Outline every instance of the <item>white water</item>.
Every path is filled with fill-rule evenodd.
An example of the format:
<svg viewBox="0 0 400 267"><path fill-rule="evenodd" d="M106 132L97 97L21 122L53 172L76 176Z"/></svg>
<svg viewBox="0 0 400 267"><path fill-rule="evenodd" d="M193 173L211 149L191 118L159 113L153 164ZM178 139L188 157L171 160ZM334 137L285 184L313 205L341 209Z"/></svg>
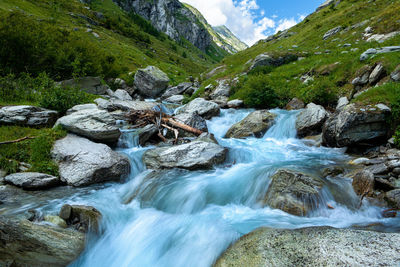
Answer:
<svg viewBox="0 0 400 267"><path fill-rule="evenodd" d="M345 178L325 180L321 203L330 204L336 208L331 211L323 205L307 217L292 216L282 211L260 206L259 201L267 190L270 176L278 169L284 167L319 174L324 167L344 163L348 158L341 150L335 149L313 147L295 138L295 122L296 112L273 110L278 116L275 124L262 139L249 138L244 140L222 138L231 125L245 117L251 110L223 110L221 116L208 122L210 132L214 133L221 145L229 148L229 155L225 164L211 171L202 171L192 172L180 170L165 171L150 179L145 178L149 173L142 164L141 157L146 148L138 147L132 132L125 132L120 142L122 152L130 157L132 164L132 174L124 184L110 184L101 189L75 195L51 205L57 211L64 202L93 205L103 213L103 233L98 237L92 237L84 254L72 266L120 267L129 266L149 267L158 266L210 266L229 245L241 236L261 226L291 229L310 226L318 226L349 227L355 224L377 223L390 224L395 220L380 218L382 209L364 203L362 210L353 209L358 200L351 188L351 181ZM331 192L339 192L340 197L335 201Z"/></svg>

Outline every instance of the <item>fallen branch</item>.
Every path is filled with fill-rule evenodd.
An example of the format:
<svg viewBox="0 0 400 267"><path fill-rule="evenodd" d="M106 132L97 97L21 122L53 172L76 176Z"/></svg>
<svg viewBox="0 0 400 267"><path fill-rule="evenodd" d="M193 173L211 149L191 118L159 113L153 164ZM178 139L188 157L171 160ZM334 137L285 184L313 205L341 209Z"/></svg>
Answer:
<svg viewBox="0 0 400 267"><path fill-rule="evenodd" d="M203 132L200 130L187 125L176 121L172 118L163 118L163 122L165 122L173 126L181 129L188 132L192 133L196 135L201 135Z"/></svg>
<svg viewBox="0 0 400 267"><path fill-rule="evenodd" d="M11 144L21 142L27 140L33 139L37 137L31 137L27 136L16 140L8 141L0 142L0 145Z"/></svg>

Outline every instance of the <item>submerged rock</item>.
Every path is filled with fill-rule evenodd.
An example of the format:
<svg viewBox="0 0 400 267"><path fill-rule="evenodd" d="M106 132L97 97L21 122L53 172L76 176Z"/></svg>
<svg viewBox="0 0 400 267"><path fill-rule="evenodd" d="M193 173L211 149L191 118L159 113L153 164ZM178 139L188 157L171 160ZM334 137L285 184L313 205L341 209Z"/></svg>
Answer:
<svg viewBox="0 0 400 267"><path fill-rule="evenodd" d="M385 233L346 229L337 229L326 227L312 227L300 229L289 230L266 228L260 228L242 237L237 242L227 249L221 257L216 262L215 267L225 267L244 266L248 267L287 266L398 266L400 262L400 234L396 233Z"/></svg>
<svg viewBox="0 0 400 267"><path fill-rule="evenodd" d="M0 108L0 125L15 125L31 127L46 127L54 125L59 114L55 111L33 106L23 105L21 106L7 106Z"/></svg>
<svg viewBox="0 0 400 267"><path fill-rule="evenodd" d="M190 143L171 147L161 147L146 151L143 156L143 160L146 166L151 169L157 169L180 168L192 170L201 169L211 169L214 165L223 163L226 157L227 149L216 144L208 142L195 141Z"/></svg>
<svg viewBox="0 0 400 267"><path fill-rule="evenodd" d="M249 114L248 116L241 121L233 125L228 131L225 136L225 138L243 138L251 136L254 136L259 138L263 136L273 125L275 121L276 114L271 113L267 110L259 110Z"/></svg>
<svg viewBox="0 0 400 267"><path fill-rule="evenodd" d="M202 98L197 98L195 99L178 110L177 115L184 113L192 113L196 112L202 117L205 119L210 119L215 116L219 116L220 112L220 107L216 103L209 101L206 100Z"/></svg>
<svg viewBox="0 0 400 267"><path fill-rule="evenodd" d="M69 134L64 138L57 141L56 142L51 152L53 159L58 163L60 176L61 180L72 186L81 186L108 181L113 181L118 180L122 177L128 175L130 168L130 164L128 158L118 153L113 151L106 145L92 142L84 138Z"/></svg>
<svg viewBox="0 0 400 267"><path fill-rule="evenodd" d="M6 182L10 183L16 186L21 187L24 189L31 190L37 190L44 189L52 187L59 185L61 181L60 180L59 178L51 175L41 173L27 172L24 172L20 173L16 173L9 175L4 178Z"/></svg>
<svg viewBox="0 0 400 267"><path fill-rule="evenodd" d="M288 213L299 216L305 216L318 205L319 193L323 186L322 182L318 179L309 175L289 170L280 170L270 178L271 182L263 202L271 208L280 209Z"/></svg>
<svg viewBox="0 0 400 267"><path fill-rule="evenodd" d="M67 225L73 225L77 231L86 232L90 230L97 232L99 231L100 223L102 216L98 210L93 207L81 205L70 205L66 204L62 206L59 215L59 217L66 221Z"/></svg>
<svg viewBox="0 0 400 267"><path fill-rule="evenodd" d="M323 107L319 105L315 105L313 102L307 105L306 109L301 112L297 117L296 126L297 134L299 137L303 137L313 135L320 134L322 127L328 116L328 114Z"/></svg>
<svg viewBox="0 0 400 267"><path fill-rule="evenodd" d="M0 215L0 266L56 266L66 266L76 259L84 249L85 241L85 235L79 232L62 228L36 224L24 219L8 218Z"/></svg>
<svg viewBox="0 0 400 267"><path fill-rule="evenodd" d="M325 145L333 147L343 147L357 144L358 143L386 137L389 129L389 126L386 119L390 109L383 105L381 106L359 106L355 104L350 104L335 112L335 114L325 122L323 129L323 141Z"/></svg>
<svg viewBox="0 0 400 267"><path fill-rule="evenodd" d="M135 79L134 83L137 88L141 94L147 97L156 97L160 95L168 86L169 80L168 76L158 68L153 66L148 66L147 68L138 70L135 75Z"/></svg>
<svg viewBox="0 0 400 267"><path fill-rule="evenodd" d="M86 137L94 141L108 143L116 143L121 135L119 128L117 127L115 118L111 114L104 110L94 109L84 109L79 111L75 112L61 118L57 121L56 125L60 125L67 130L72 133Z"/></svg>

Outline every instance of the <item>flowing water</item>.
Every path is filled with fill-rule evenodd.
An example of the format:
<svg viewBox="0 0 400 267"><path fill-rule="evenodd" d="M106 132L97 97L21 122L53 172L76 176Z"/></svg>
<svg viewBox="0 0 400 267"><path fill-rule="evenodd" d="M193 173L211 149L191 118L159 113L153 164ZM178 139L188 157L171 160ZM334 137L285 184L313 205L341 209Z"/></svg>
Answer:
<svg viewBox="0 0 400 267"><path fill-rule="evenodd" d="M355 209L359 200L351 188L351 180L345 177L325 179L320 202L332 205L336 209L328 209L326 205L321 205L307 217L297 217L281 211L262 206L260 202L268 188L270 176L280 168L289 168L319 175L324 167L344 164L350 159L342 150L314 146L296 138L295 123L296 111L273 110L277 115L276 123L261 139L249 138L243 140L222 138L231 125L243 119L252 110L223 110L221 116L208 121L209 131L214 133L221 145L229 148L229 156L224 164L211 171L192 171L176 170L157 172L145 170L141 158L146 148L139 147L134 132L125 131L119 143L119 151L129 156L132 164L132 174L123 184L107 184L92 190L86 190L43 207L45 209L56 211L65 203L92 205L101 211L103 218L101 236L91 238L85 253L71 266L114 266L118 267L131 266L145 267L150 266L211 266L221 253L233 242L245 234L261 226L291 229L312 226L331 226L340 228L377 223L387 225L398 224L398 219L383 219L380 214L383 209L364 203L361 209Z"/></svg>

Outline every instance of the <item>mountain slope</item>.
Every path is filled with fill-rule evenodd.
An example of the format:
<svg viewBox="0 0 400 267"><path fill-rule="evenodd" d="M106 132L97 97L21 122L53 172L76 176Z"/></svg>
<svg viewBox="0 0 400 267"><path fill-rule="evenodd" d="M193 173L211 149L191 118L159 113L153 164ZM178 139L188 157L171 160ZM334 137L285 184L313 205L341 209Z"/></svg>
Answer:
<svg viewBox="0 0 400 267"><path fill-rule="evenodd" d="M188 4L184 3L185 7L186 7L195 15L198 20L204 27L209 33L212 37L213 41L220 47L231 54L234 54L249 47L241 41L225 26L213 27L209 24L201 13L197 9L192 6Z"/></svg>
<svg viewBox="0 0 400 267"><path fill-rule="evenodd" d="M248 106L258 105L268 107L269 99L264 93L271 89L278 97L282 107L293 97L299 98L307 103L313 102L325 105L335 106L337 99L341 96L346 96L350 99L371 87L378 86L390 81L390 75L400 63L400 52L384 53L373 55L362 62L359 57L368 49L389 46L395 46L400 44L400 34L396 34L400 27L400 5L399 1L384 0L368 1L356 0L328 1L329 4L310 15L297 25L292 28L260 41L250 48L225 58L220 64L220 71L203 83L204 87L218 79L227 78L233 79L238 78L240 82L231 89L231 98L242 98ZM351 83L358 77L364 68L369 69L373 68L379 63L383 64L384 72L377 83L355 86ZM250 70L257 56L265 54L275 59L279 64L261 67ZM378 90L385 92L385 90L375 88L363 96L359 96L355 101L373 102L378 100L378 93L372 93ZM379 101L389 103L393 97L379 93ZM258 77L258 85L261 81L264 89L258 91L252 88ZM400 96L400 88L399 83L395 83L388 92L397 91ZM374 38L381 41L374 41ZM282 59L291 59L286 61Z"/></svg>
<svg viewBox="0 0 400 267"><path fill-rule="evenodd" d="M219 52L217 56L211 55L199 49L186 40L175 41L151 26L149 22L137 15L123 11L111 0L90 0L86 5L77 0L62 0L58 1L36 0L19 1L15 0L2 0L0 4L0 31L4 34L2 41L1 58L1 72L4 74L12 72L18 74L19 71L27 71L35 75L41 72L46 72L56 79L70 78L74 75L97 75L105 77L114 77L125 74L150 65L158 66L169 75L173 83L184 81L189 75L196 76L222 57L223 52ZM103 70L106 65L110 65L109 70ZM29 63L36 64L32 68ZM10 66L5 66L7 60ZM15 68L19 63L20 69ZM32 57L32 61L27 60Z"/></svg>

